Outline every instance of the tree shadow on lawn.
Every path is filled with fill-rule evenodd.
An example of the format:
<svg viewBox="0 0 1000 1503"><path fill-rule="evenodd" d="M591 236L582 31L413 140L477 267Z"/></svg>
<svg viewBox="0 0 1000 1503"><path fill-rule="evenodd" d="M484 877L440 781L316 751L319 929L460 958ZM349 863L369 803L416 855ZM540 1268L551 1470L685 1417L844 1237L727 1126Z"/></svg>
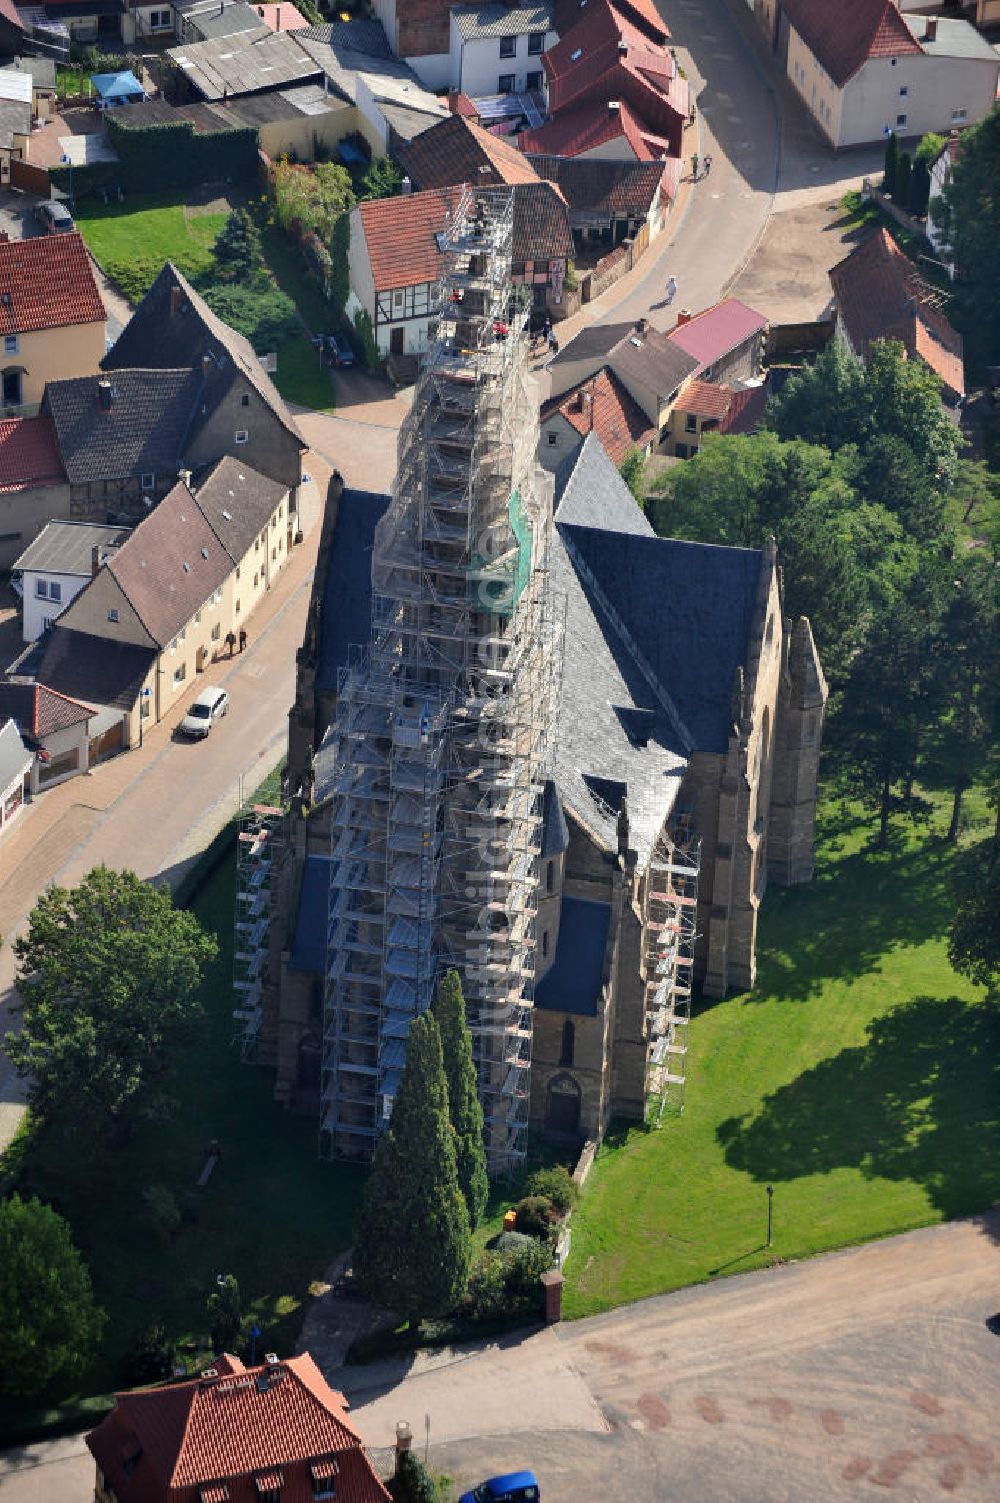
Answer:
<svg viewBox="0 0 1000 1503"><path fill-rule="evenodd" d="M945 932L951 908L943 899L952 858L951 849L927 840L911 850L891 850L885 853L861 852L822 867L810 885L796 889L773 890L768 894L761 919L760 972L757 984L746 1000L809 1000L821 992L831 977L846 983L876 971L895 948L917 946Z"/></svg>
<svg viewBox="0 0 1000 1503"><path fill-rule="evenodd" d="M761 1182L788 1181L841 1168L858 1168L864 1177L917 1182L947 1219L979 1212L1000 1198L1000 1015L984 1004L919 996L870 1023L867 1041L824 1061L765 1099L758 1114L727 1118L715 1130L729 1166ZM1000 1240L995 1224L990 1234Z"/></svg>

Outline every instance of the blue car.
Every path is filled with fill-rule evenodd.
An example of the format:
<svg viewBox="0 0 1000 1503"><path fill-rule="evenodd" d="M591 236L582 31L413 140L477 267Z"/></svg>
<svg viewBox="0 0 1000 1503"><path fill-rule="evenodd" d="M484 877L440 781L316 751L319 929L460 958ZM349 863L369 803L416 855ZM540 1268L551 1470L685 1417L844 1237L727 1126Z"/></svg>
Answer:
<svg viewBox="0 0 1000 1503"><path fill-rule="evenodd" d="M540 1496L539 1486L533 1472L525 1470L488 1479L475 1489L462 1495L459 1503L538 1503Z"/></svg>

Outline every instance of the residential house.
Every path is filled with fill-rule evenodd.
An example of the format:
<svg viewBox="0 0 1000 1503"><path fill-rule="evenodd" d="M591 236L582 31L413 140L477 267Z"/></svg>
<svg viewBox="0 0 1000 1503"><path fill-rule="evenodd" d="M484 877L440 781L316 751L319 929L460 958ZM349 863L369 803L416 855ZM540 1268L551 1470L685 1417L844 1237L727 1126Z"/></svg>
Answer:
<svg viewBox="0 0 1000 1503"><path fill-rule="evenodd" d="M236 1357L224 1353L198 1377L157 1388L116 1394L114 1410L85 1438L98 1467L95 1493L98 1503L275 1503L279 1500L340 1500L344 1503L389 1503L389 1494L378 1477L348 1414L345 1397L330 1388L308 1352L282 1361L270 1353L261 1365L248 1368Z"/></svg>
<svg viewBox="0 0 1000 1503"><path fill-rule="evenodd" d="M7 720L0 729L0 835L16 820L24 805L28 779L34 759L34 753L26 747L13 720Z"/></svg>
<svg viewBox="0 0 1000 1503"><path fill-rule="evenodd" d="M350 318L363 309L371 321L376 345L382 355L416 355L426 351L437 312L438 282L443 267L437 237L461 197L461 189L451 188L361 202L351 213L351 234L349 250L350 290L346 310Z"/></svg>
<svg viewBox="0 0 1000 1503"><path fill-rule="evenodd" d="M32 7L25 12L32 25L28 37L35 46L42 37L44 54L54 56L61 62L68 62L69 43L84 44L100 43L104 51L118 50L123 37L123 31L128 29L128 0L46 0L44 6ZM62 56L53 48L65 39L65 52Z"/></svg>
<svg viewBox="0 0 1000 1503"><path fill-rule="evenodd" d="M531 155L529 161L541 179L555 183L566 199L575 244L582 255L593 242L611 247L627 239L634 241L640 253L658 236L665 222L680 179L680 162L676 159L617 161L568 157Z"/></svg>
<svg viewBox="0 0 1000 1503"><path fill-rule="evenodd" d="M0 187L8 187L11 182L12 162L28 159L33 117L33 89L30 75L10 69L0 69Z"/></svg>
<svg viewBox="0 0 1000 1503"><path fill-rule="evenodd" d="M757 15L793 85L825 139L837 149L880 140L888 130L910 138L980 121L992 108L997 96L1000 56L966 20L903 14L894 0L757 0Z"/></svg>
<svg viewBox="0 0 1000 1503"><path fill-rule="evenodd" d="M67 521L50 521L12 565L12 581L22 600L22 631L24 642L36 641L89 582L100 566L128 536L128 528Z"/></svg>
<svg viewBox="0 0 1000 1503"><path fill-rule="evenodd" d="M874 340L898 340L909 359L919 359L940 378L946 399L953 401L965 394L963 342L941 309L941 294L927 283L884 228L878 230L829 271L836 312L836 336L856 359L864 361Z"/></svg>
<svg viewBox="0 0 1000 1503"><path fill-rule="evenodd" d="M4 417L37 412L47 382L95 372L106 350L106 312L95 280L91 260L79 232L18 240L0 239L0 335L3 341L2 395ZM11 75L22 79L30 89L30 75Z"/></svg>
<svg viewBox="0 0 1000 1503"><path fill-rule="evenodd" d="M409 141L449 114L446 105L428 89L406 62L393 57L381 25L377 21L365 19L304 28L294 33L295 41L323 71L323 86L331 97L354 109L351 130L361 132L375 157L394 152L397 144Z"/></svg>
<svg viewBox="0 0 1000 1503"><path fill-rule="evenodd" d="M669 430L662 446L662 452L685 460L697 452L706 433L735 434L753 432L763 420L768 398L765 383L741 387L734 387L693 379L683 389L673 406Z"/></svg>
<svg viewBox="0 0 1000 1503"><path fill-rule="evenodd" d="M71 490L62 460L54 426L49 416L0 420L0 568L9 570L28 542L42 530L50 519L71 517Z"/></svg>
<svg viewBox="0 0 1000 1503"><path fill-rule="evenodd" d="M105 561L53 624L38 669L38 680L72 697L120 708L125 746L134 745L144 722L158 723L225 648L227 636L238 633L288 558L288 490L231 458L225 458L192 490L188 473Z"/></svg>
<svg viewBox="0 0 1000 1503"><path fill-rule="evenodd" d="M89 740L88 727L95 714L92 709L52 690L43 684L25 679L0 679L0 722L14 720L26 749L35 752L28 778L30 791L34 795L70 778L87 772L89 767Z"/></svg>
<svg viewBox="0 0 1000 1503"><path fill-rule="evenodd" d="M643 412L656 434L656 448L667 435L670 413L683 385L699 369L697 360L642 319L628 328L626 334L602 352L596 347L589 361L581 362L572 344L566 347L567 365L580 370L575 386L605 367L610 370ZM552 391L565 390L556 371Z"/></svg>
<svg viewBox="0 0 1000 1503"><path fill-rule="evenodd" d="M50 118L57 112L56 66L53 58L33 56L16 56L5 66L6 70L15 71L25 74L32 79L32 102L33 120L41 122Z"/></svg>
<svg viewBox="0 0 1000 1503"><path fill-rule="evenodd" d="M196 43L229 37L241 32L252 31L259 33L263 19L256 7L243 0L172 0L169 10L171 19L170 28L181 43ZM162 28L162 8L158 29Z"/></svg>
<svg viewBox="0 0 1000 1503"><path fill-rule="evenodd" d="M594 377L542 406L538 457L541 464L555 473L579 449L589 434L593 434L601 443L614 464L620 466L631 449L637 448L648 458L657 437L657 430L611 368L602 368Z"/></svg>
<svg viewBox="0 0 1000 1503"><path fill-rule="evenodd" d="M178 449L177 468L196 470L229 454L290 490L295 511L305 441L286 405L247 340L215 315L185 277L168 261L101 365L117 385L124 371L185 371L199 380L196 402L187 410L188 428Z"/></svg>
<svg viewBox="0 0 1000 1503"><path fill-rule="evenodd" d="M514 190L512 266L512 281L531 288L534 305L558 315L561 310L563 281L567 262L573 255L573 241L565 198L557 187L541 180L525 157L513 146L462 116L451 115L396 151L397 158L416 190L442 189L468 182L474 188L509 184Z"/></svg>
<svg viewBox="0 0 1000 1503"><path fill-rule="evenodd" d="M696 376L705 382L726 383L746 382L756 379L761 373L766 349L769 323L766 317L736 298L728 298L695 315L681 309L676 325L666 336L671 343L697 360Z"/></svg>
<svg viewBox="0 0 1000 1503"><path fill-rule="evenodd" d="M542 55L559 40L553 24L554 5L543 0L536 4L505 3L501 0L485 0L485 3L456 5L450 12L449 54L450 58L449 85L472 98L502 94L542 93L545 87Z"/></svg>
<svg viewBox="0 0 1000 1503"><path fill-rule="evenodd" d="M577 106L566 109L536 128L522 131L518 138L521 149L531 157L545 156L603 160L617 162L661 160L669 156L669 142L663 137L654 134L625 100L592 98Z"/></svg>

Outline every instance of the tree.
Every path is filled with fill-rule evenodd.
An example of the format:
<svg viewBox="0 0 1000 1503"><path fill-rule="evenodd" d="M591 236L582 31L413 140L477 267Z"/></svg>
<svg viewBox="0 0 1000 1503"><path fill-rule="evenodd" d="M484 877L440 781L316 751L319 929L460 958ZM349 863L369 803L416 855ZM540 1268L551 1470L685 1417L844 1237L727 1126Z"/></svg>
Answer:
<svg viewBox="0 0 1000 1503"><path fill-rule="evenodd" d="M469 1214L458 1180L454 1136L448 1113L448 1094L438 1025L432 1013L425 1013L410 1024L406 1057L389 1124L378 1142L356 1229L354 1269L362 1287L380 1304L412 1323L424 1317L442 1315L453 1309L465 1290L471 1253Z"/></svg>
<svg viewBox="0 0 1000 1503"><path fill-rule="evenodd" d="M1000 689L1000 591L995 563L978 551L961 554L952 565L951 592L944 613L938 661L948 711L942 725L944 771L953 789L952 812L947 838L952 843L960 833L963 796L972 783L976 764L993 743Z"/></svg>
<svg viewBox="0 0 1000 1503"><path fill-rule="evenodd" d="M293 335L301 331L302 325L295 304L281 289L272 284L241 285L237 282L204 288L202 294L211 309L228 324L247 337L256 352L262 354L273 350Z"/></svg>
<svg viewBox="0 0 1000 1503"><path fill-rule="evenodd" d="M895 184L898 158L898 140L895 132L890 132L886 140L882 186L882 190L885 194L892 195Z"/></svg>
<svg viewBox="0 0 1000 1503"><path fill-rule="evenodd" d="M23 1200L16 1194L0 1204L0 1345L5 1357L0 1372L0 1394L7 1400L31 1398L57 1378L68 1378L80 1372L91 1357L105 1318L94 1306L89 1273L73 1243L69 1226L56 1212L35 1198Z"/></svg>
<svg viewBox="0 0 1000 1503"><path fill-rule="evenodd" d="M872 420L863 366L851 357L840 341L835 339L830 342L811 366L807 366L788 380L780 394L768 405L767 426L785 440L799 439L809 443L821 444L835 451L849 444L862 446L872 434Z"/></svg>
<svg viewBox="0 0 1000 1503"><path fill-rule="evenodd" d="M275 197L278 221L286 232L300 235L313 230L326 245L330 243L335 225L341 214L353 207L355 200L350 175L345 168L333 163L318 163L311 167L294 166L286 162L279 162L275 168Z"/></svg>
<svg viewBox="0 0 1000 1503"><path fill-rule="evenodd" d="M162 1323L157 1322L146 1329L137 1339L127 1353L122 1364L125 1381L130 1385L137 1386L152 1384L172 1375L176 1360L175 1348Z"/></svg>
<svg viewBox="0 0 1000 1503"><path fill-rule="evenodd" d="M870 441L860 457L855 482L859 496L888 510L899 522L904 531L921 544L943 543L948 527L946 501L942 490L936 486L926 464L906 441L895 434L880 434Z"/></svg>
<svg viewBox="0 0 1000 1503"><path fill-rule="evenodd" d="M240 1288L236 1277L231 1274L217 1277L216 1286L209 1294L206 1303L213 1351L219 1353L232 1350L239 1342L242 1330L243 1316Z"/></svg>
<svg viewBox="0 0 1000 1503"><path fill-rule="evenodd" d="M994 352L1000 347L1000 301L995 294L1000 282L1000 106L994 106L991 114L961 135L961 147L940 197L935 199L931 214L956 268L955 297L949 312L965 338L966 362L975 369L996 360Z"/></svg>
<svg viewBox="0 0 1000 1503"><path fill-rule="evenodd" d="M899 155L897 163L893 189L891 195L893 203L900 207L905 207L908 198L912 166L912 160L910 154L904 151Z"/></svg>
<svg viewBox="0 0 1000 1503"><path fill-rule="evenodd" d="M218 946L193 915L175 909L169 892L140 880L134 872L97 867L73 890L54 886L43 892L31 914L27 934L15 940L21 1033L5 1035L5 1048L19 1075L27 1078L30 1107L42 1118L94 1123L121 1140L169 1060L171 1048L185 1037L200 1010L198 990L205 966L215 958Z"/></svg>
<svg viewBox="0 0 1000 1503"><path fill-rule="evenodd" d="M489 1190L483 1136L484 1117L478 1094L476 1073L461 981L456 970L448 970L439 982L433 1012L439 1027L448 1093L450 1119L454 1130L458 1181L468 1208L470 1227L474 1230L479 1223L487 1202Z"/></svg>
<svg viewBox="0 0 1000 1503"><path fill-rule="evenodd" d="M910 213L922 218L927 212L931 182L929 166L918 154L913 164L909 185L907 207Z"/></svg>
<svg viewBox="0 0 1000 1503"><path fill-rule="evenodd" d="M222 230L214 243L213 251L220 277L225 281L251 282L263 266L263 257L260 234L247 210L242 208L231 211Z"/></svg>
<svg viewBox="0 0 1000 1503"><path fill-rule="evenodd" d="M984 851L975 851L968 862L949 931L948 954L953 968L971 981L987 988L988 999L994 1003L1000 1002L1000 863Z"/></svg>
<svg viewBox="0 0 1000 1503"><path fill-rule="evenodd" d="M361 190L360 197L364 199L380 199L393 196L399 193L403 175L396 164L389 156L372 160L360 183Z"/></svg>
<svg viewBox="0 0 1000 1503"><path fill-rule="evenodd" d="M626 454L619 468L619 472L639 505L643 505L644 496L643 487L643 478L645 470L645 457L641 449L636 445L632 445Z"/></svg>

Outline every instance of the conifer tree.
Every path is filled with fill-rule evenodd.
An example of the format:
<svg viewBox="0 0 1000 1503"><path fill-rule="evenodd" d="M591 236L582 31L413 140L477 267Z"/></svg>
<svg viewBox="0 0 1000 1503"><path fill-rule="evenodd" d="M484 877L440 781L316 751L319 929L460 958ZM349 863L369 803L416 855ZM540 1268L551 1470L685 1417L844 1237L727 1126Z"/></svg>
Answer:
<svg viewBox="0 0 1000 1503"><path fill-rule="evenodd" d="M406 1059L389 1124L378 1143L356 1228L354 1272L363 1288L381 1305L411 1322L452 1310L465 1290L471 1253L469 1217L457 1174L454 1134L448 1114L448 1094L438 1025L432 1013L425 1013L410 1025Z"/></svg>
<svg viewBox="0 0 1000 1503"><path fill-rule="evenodd" d="M461 982L458 972L450 969L440 980L433 1009L440 1031L448 1092L450 1117L454 1132L459 1183L468 1208L470 1224L474 1230L481 1218L488 1198L488 1183L483 1136L483 1112L478 1096L476 1074Z"/></svg>
<svg viewBox="0 0 1000 1503"><path fill-rule="evenodd" d="M888 195L892 195L895 185L898 156L898 142L895 132L891 132L886 141L882 187L882 191Z"/></svg>

